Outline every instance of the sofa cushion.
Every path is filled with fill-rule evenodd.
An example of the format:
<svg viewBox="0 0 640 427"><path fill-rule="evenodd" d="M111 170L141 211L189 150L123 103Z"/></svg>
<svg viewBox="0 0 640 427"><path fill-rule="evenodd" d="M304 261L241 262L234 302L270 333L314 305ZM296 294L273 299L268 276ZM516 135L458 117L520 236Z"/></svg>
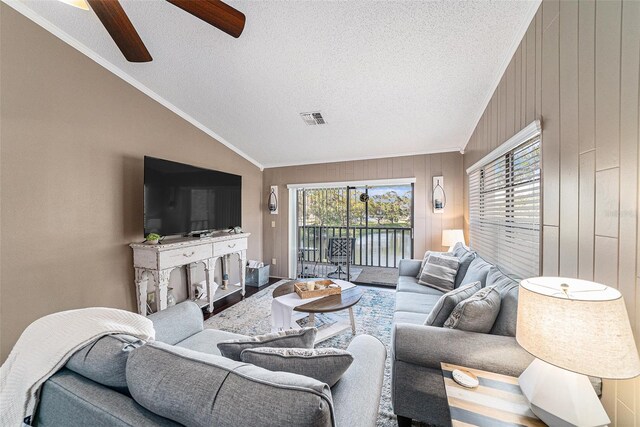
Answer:
<svg viewBox="0 0 640 427"><path fill-rule="evenodd" d="M204 330L176 344L176 346L215 355L221 355L220 351L217 346L217 344L224 341L246 339L250 337L242 335L215 329L204 329Z"/></svg>
<svg viewBox="0 0 640 427"><path fill-rule="evenodd" d="M487 286L494 286L500 294L501 298L501 304L499 313L493 326L490 332L492 334L510 336L515 337L517 321L517 309L518 301L519 283L505 275L499 268L494 266L490 270L487 276Z"/></svg>
<svg viewBox="0 0 640 427"><path fill-rule="evenodd" d="M402 292L414 293L440 296L444 293L442 291L428 287L418 284L418 279L413 277L403 276L399 276L397 285L396 290L397 293Z"/></svg>
<svg viewBox="0 0 640 427"><path fill-rule="evenodd" d="M406 323L416 325L423 325L428 315L427 313L421 313L400 311L396 310L394 316L393 323Z"/></svg>
<svg viewBox="0 0 640 427"><path fill-rule="evenodd" d="M100 384L122 391L127 391L126 372L126 363L130 351L137 347L144 345L142 341L132 336L121 334L104 336L90 343L72 355L66 363L66 367L70 370L79 374Z"/></svg>
<svg viewBox="0 0 640 427"><path fill-rule="evenodd" d="M416 294L405 292L396 293L396 301L395 310L398 311L422 313L428 315L436 305L439 300L442 293L440 295Z"/></svg>
<svg viewBox="0 0 640 427"><path fill-rule="evenodd" d="M62 369L57 372L44 383L39 391L39 398L35 420L30 425L42 427L181 427L181 425L154 413L142 407L126 394L106 387L67 369ZM14 426L26 426L26 423L8 424Z"/></svg>
<svg viewBox="0 0 640 427"><path fill-rule="evenodd" d="M482 288L480 282L475 282L460 287L449 292L441 296L425 321L425 325L432 326L442 327L451 314L455 307L462 301L469 298Z"/></svg>
<svg viewBox="0 0 640 427"><path fill-rule="evenodd" d="M258 348L246 349L241 352L241 361L273 371L289 372L314 378L333 387L353 362L353 357L348 351L334 348L303 349L293 348L281 348L259 347Z"/></svg>
<svg viewBox="0 0 640 427"><path fill-rule="evenodd" d="M499 312L501 300L499 292L493 287L485 287L469 298L461 302L456 306L444 325L445 328L457 329L471 332L488 333L491 329Z"/></svg>
<svg viewBox="0 0 640 427"><path fill-rule="evenodd" d="M217 356L155 342L131 351L127 365L127 379L132 397L142 406L151 411L184 425L228 427L241 425L281 426L285 425L308 426L331 426L334 420L331 393L327 385L309 377L283 372L272 372L259 367Z"/></svg>
<svg viewBox="0 0 640 427"><path fill-rule="evenodd" d="M446 292L454 288L456 275L460 262L458 257L433 253L429 256L421 272L418 282L419 284L427 286Z"/></svg>
<svg viewBox="0 0 640 427"><path fill-rule="evenodd" d="M493 266L487 262L479 256L476 255L470 264L464 277L460 283L460 285L464 285L478 281L482 283L482 287L486 287L486 278L490 268Z"/></svg>
<svg viewBox="0 0 640 427"><path fill-rule="evenodd" d="M229 358L233 360L240 361L240 356L242 351L248 348L265 347L292 348L313 348L317 331L317 328L304 328L297 330L286 330L253 337L249 337L221 342L217 344L219 350L222 356Z"/></svg>
<svg viewBox="0 0 640 427"><path fill-rule="evenodd" d="M470 265L476 256L474 252L467 251L461 255L463 256L458 257L459 261L460 261L454 285L454 289L460 287Z"/></svg>

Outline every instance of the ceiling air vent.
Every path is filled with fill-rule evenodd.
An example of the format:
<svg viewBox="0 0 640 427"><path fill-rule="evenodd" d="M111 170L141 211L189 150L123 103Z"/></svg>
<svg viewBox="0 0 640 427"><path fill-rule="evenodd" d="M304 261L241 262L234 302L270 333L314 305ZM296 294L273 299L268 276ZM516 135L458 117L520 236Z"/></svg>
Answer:
<svg viewBox="0 0 640 427"><path fill-rule="evenodd" d="M326 122L322 116L320 112L310 112L306 113L300 113L300 115L305 123L308 125L322 125L326 124Z"/></svg>

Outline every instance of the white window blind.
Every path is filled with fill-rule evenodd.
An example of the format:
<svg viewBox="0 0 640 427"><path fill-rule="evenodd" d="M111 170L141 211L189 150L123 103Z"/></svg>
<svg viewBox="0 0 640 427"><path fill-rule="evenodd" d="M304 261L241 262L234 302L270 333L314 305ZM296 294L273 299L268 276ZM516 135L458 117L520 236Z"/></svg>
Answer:
<svg viewBox="0 0 640 427"><path fill-rule="evenodd" d="M505 153L503 149L499 156L469 171L469 191L470 247L488 261L498 266L507 273L518 278L534 277L540 275L540 156L540 133L536 132L532 137L530 132L526 141Z"/></svg>

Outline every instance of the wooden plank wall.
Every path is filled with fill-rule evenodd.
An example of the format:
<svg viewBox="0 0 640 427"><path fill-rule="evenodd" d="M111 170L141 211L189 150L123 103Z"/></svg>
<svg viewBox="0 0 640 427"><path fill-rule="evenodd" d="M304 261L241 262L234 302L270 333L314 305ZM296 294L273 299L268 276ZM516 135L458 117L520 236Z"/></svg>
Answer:
<svg viewBox="0 0 640 427"><path fill-rule="evenodd" d="M358 181L397 178L416 178L414 203L415 209L414 255L421 258L425 250L447 250L441 246L441 229L463 228L463 196L462 192L463 170L463 156L457 152L448 153L319 164L272 168L265 169L263 178L264 194L268 196L271 185L278 185L279 199L279 214L271 215L266 209L263 218L263 252L265 262L270 262L272 258L276 258L277 264L271 267L271 275L277 277L287 277L288 267L288 184L316 183ZM448 205L443 214L433 214L431 207L431 190L432 176L444 175L444 186L447 197ZM273 220L276 227L271 227Z"/></svg>
<svg viewBox="0 0 640 427"><path fill-rule="evenodd" d="M543 0L543 1L466 147L464 163L467 168L535 119L542 118L543 125L543 273L595 280L619 289L624 296L637 343L640 337L640 243L638 239L640 174L639 104L640 56L640 1ZM605 382L603 402L615 426L640 426L640 380ZM469 212L465 196L465 216Z"/></svg>

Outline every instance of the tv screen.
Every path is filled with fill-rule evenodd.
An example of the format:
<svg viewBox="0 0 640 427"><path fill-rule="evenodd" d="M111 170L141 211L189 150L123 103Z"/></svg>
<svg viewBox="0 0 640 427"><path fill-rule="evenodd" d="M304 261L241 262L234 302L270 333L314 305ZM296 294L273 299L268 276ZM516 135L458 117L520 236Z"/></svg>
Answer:
<svg viewBox="0 0 640 427"><path fill-rule="evenodd" d="M242 176L201 168L151 157L145 156L144 161L144 235L155 233L165 236L170 235L186 235L192 233L226 229L241 225L241 196Z"/></svg>

